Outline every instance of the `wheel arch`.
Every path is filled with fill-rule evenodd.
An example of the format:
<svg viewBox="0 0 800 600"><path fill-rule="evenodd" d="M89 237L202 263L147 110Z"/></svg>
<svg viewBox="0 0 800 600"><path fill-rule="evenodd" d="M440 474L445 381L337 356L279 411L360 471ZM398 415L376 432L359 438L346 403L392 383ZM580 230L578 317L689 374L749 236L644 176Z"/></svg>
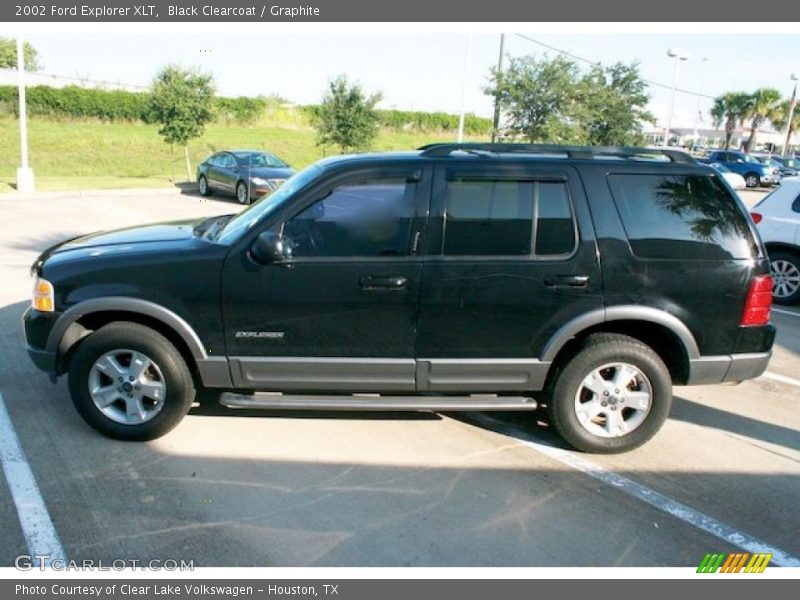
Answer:
<svg viewBox="0 0 800 600"><path fill-rule="evenodd" d="M699 358L700 354L695 338L686 325L675 316L660 309L632 305L634 306L618 306L595 310L580 316L562 326L550 339L543 350L541 360L558 365L566 358L572 355L589 335L600 332L624 334L637 339L651 347L665 362L675 383L684 383L689 380L691 360Z"/></svg>
<svg viewBox="0 0 800 600"><path fill-rule="evenodd" d="M58 373L64 373L68 367L71 356L81 340L100 327L114 321L129 321L149 327L165 336L180 352L193 374L198 375L199 364L208 361L208 353L194 329L181 317L172 311L160 305L146 300L123 297L103 297L84 301L74 305L65 311L57 321L48 337L46 348L58 356Z"/></svg>

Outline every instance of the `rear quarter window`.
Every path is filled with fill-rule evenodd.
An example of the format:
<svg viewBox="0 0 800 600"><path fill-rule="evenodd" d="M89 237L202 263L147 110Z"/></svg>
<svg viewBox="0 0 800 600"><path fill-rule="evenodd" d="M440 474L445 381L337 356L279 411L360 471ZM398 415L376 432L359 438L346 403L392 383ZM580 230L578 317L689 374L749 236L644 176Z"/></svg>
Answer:
<svg viewBox="0 0 800 600"><path fill-rule="evenodd" d="M750 259L758 256L758 248L746 219L734 198L715 176L694 175L611 174L608 178L609 186L632 250L637 257L649 259L710 260Z"/></svg>

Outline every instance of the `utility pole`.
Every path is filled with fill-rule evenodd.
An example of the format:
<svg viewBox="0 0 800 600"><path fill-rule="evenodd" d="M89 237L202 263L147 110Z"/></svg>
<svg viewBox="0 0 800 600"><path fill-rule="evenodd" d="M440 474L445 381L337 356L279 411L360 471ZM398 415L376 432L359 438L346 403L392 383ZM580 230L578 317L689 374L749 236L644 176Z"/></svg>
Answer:
<svg viewBox="0 0 800 600"><path fill-rule="evenodd" d="M671 128L671 124L673 113L677 84L678 68L681 61L688 60L690 56L688 52L684 50L676 48L670 48L667 52L667 56L674 59L674 65L669 106L664 131L663 147L667 147L669 143Z"/></svg>
<svg viewBox="0 0 800 600"><path fill-rule="evenodd" d="M500 78L502 73L504 53L505 34L501 34L500 40L499 53L496 74L496 79L495 83L498 88L496 91L495 96L493 123L491 140L492 144L496 142L499 131L500 109L500 93L499 88Z"/></svg>
<svg viewBox="0 0 800 600"><path fill-rule="evenodd" d="M466 38L464 54L464 59L461 96L461 104L457 140L458 143L462 143L463 139L465 119L465 114L466 94L471 43L471 36L468 34Z"/></svg>
<svg viewBox="0 0 800 600"><path fill-rule="evenodd" d="M17 192L30 192L34 191L34 174L32 169L28 165L28 149L27 126L26 100L24 46L22 34L17 34L17 41L18 96L19 100L19 113L20 147L21 164L16 173Z"/></svg>

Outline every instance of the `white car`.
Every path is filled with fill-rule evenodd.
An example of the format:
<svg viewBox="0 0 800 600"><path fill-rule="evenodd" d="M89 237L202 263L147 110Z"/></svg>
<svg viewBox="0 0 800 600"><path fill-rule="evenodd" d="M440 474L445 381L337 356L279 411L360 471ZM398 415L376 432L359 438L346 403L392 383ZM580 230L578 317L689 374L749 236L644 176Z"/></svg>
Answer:
<svg viewBox="0 0 800 600"><path fill-rule="evenodd" d="M747 187L744 177L739 174L732 171L722 164L720 163L711 163L710 166L720 173L725 181L735 190L741 190Z"/></svg>
<svg viewBox="0 0 800 600"><path fill-rule="evenodd" d="M800 300L800 178L783 178L781 185L755 205L750 213L764 242L771 261L771 272L774 282L773 293L775 302L783 304L791 304Z"/></svg>

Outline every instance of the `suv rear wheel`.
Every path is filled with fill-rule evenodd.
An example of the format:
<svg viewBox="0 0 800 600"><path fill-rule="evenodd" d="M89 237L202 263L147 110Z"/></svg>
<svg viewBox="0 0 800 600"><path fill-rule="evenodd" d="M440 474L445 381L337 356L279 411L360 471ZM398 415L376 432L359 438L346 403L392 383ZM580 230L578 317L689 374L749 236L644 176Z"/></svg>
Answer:
<svg viewBox="0 0 800 600"><path fill-rule="evenodd" d="M669 415L672 399L672 387L669 371L661 359L651 348L635 338L617 334L600 333L589 336L578 353L573 356L556 375L548 390L547 405L550 421L556 430L569 444L582 451L597 453L618 453L636 448L654 436Z"/></svg>
<svg viewBox="0 0 800 600"><path fill-rule="evenodd" d="M784 252L776 252L770 256L770 269L773 280L773 296L776 303L785 304L792 304L800 300L800 255L796 255Z"/></svg>
<svg viewBox="0 0 800 600"><path fill-rule="evenodd" d="M114 439L138 441L151 440L166 434L178 424L188 411L195 397L195 391L191 374L180 353L168 339L150 328L130 322L114 322L99 329L82 341L71 362L69 370L69 386L72 400L77 410L90 426Z"/></svg>

